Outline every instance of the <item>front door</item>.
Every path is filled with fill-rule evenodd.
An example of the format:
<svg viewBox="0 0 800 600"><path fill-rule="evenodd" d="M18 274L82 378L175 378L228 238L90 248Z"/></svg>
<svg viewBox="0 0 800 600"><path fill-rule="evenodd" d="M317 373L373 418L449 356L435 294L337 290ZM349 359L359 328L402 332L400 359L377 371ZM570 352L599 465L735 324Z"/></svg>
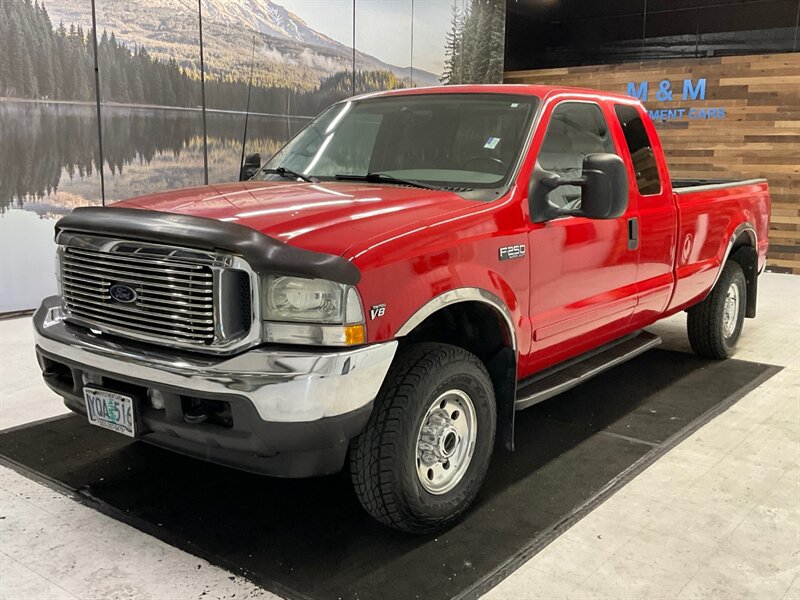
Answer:
<svg viewBox="0 0 800 600"><path fill-rule="evenodd" d="M628 221L636 214L636 206L629 203L626 214L616 219L596 220L579 217L564 217L532 225L529 231L532 347L523 375L541 370L613 339L626 329L636 305L637 250L629 247ZM619 153L608 125L611 116L598 103L563 99L552 111L546 133L537 157L542 168L565 177L580 176L584 156L595 153ZM581 201L581 190L573 185L555 188L549 195L551 202L563 207L578 208Z"/></svg>

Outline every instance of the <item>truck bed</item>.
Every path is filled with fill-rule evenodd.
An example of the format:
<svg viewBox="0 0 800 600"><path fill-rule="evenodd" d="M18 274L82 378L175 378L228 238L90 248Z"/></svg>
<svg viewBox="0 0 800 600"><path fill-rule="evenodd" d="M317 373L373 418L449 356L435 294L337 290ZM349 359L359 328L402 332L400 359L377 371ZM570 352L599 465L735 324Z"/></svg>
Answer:
<svg viewBox="0 0 800 600"><path fill-rule="evenodd" d="M676 259L675 272L675 288L668 312L687 308L702 299L713 286L727 257L739 235L747 235L758 254L758 272L765 266L768 238L770 203L767 181L763 178L738 181L724 180L679 179L673 181L673 189L677 197L678 211L678 246L680 252Z"/></svg>

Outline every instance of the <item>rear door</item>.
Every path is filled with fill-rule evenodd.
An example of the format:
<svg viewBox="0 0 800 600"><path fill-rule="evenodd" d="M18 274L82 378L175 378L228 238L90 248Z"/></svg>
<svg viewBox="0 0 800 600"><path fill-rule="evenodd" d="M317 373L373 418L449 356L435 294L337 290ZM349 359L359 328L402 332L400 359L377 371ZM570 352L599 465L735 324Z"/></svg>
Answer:
<svg viewBox="0 0 800 600"><path fill-rule="evenodd" d="M673 267L675 259L677 230L677 213L663 152L651 121L644 115L641 105L617 102L613 103L614 127L619 128L618 138L623 140L627 147L623 154L629 170L629 192L631 200L638 208L629 225L632 235L632 245L636 244L638 251L637 293L638 299L631 326L637 328L649 324L658 319L666 308L673 290Z"/></svg>
<svg viewBox="0 0 800 600"><path fill-rule="evenodd" d="M530 312L533 336L532 350L525 369L528 373L542 369L617 337L627 328L636 303L636 278L638 250L628 246L628 219L636 216L636 201L632 197L626 214L617 219L595 220L579 217L566 217L532 225L529 234L531 281ZM580 175L583 159L587 154L608 152L624 155L623 140L615 140L609 125L614 117L608 106L578 97L573 99L566 97L544 111L543 120L547 128L536 158L543 169L568 177ZM578 207L580 203L580 187L564 186L551 191L549 199L560 206Z"/></svg>

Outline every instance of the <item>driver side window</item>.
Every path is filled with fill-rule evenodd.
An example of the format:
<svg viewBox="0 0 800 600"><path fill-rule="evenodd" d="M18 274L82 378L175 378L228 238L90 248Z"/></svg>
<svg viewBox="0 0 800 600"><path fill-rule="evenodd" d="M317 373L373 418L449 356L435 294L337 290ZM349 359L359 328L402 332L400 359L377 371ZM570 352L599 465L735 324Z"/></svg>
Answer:
<svg viewBox="0 0 800 600"><path fill-rule="evenodd" d="M583 160L588 154L601 153L616 153L607 123L598 105L584 102L564 102L556 107L552 114L538 158L541 167L562 177L577 177L581 175ZM581 189L576 186L560 186L548 194L549 201L562 208L577 209L581 204Z"/></svg>

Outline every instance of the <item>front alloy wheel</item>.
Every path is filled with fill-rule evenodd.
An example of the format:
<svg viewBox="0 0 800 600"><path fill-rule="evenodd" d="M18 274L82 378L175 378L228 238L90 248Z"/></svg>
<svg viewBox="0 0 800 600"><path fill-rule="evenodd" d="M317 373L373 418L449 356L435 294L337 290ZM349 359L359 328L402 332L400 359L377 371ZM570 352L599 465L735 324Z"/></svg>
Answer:
<svg viewBox="0 0 800 600"><path fill-rule="evenodd" d="M398 530L416 533L427 533L443 529L459 518L473 501L487 471L495 439L496 411L493 386L483 363L474 355L461 348L444 344L420 343L401 347L377 397L366 429L351 442L351 473L356 493L363 507L377 520Z"/></svg>
<svg viewBox="0 0 800 600"><path fill-rule="evenodd" d="M423 420L416 443L417 471L420 483L429 492L436 495L445 494L454 488L466 473L470 464L477 436L477 419L474 406L468 394L458 389L450 389L434 400Z"/></svg>

